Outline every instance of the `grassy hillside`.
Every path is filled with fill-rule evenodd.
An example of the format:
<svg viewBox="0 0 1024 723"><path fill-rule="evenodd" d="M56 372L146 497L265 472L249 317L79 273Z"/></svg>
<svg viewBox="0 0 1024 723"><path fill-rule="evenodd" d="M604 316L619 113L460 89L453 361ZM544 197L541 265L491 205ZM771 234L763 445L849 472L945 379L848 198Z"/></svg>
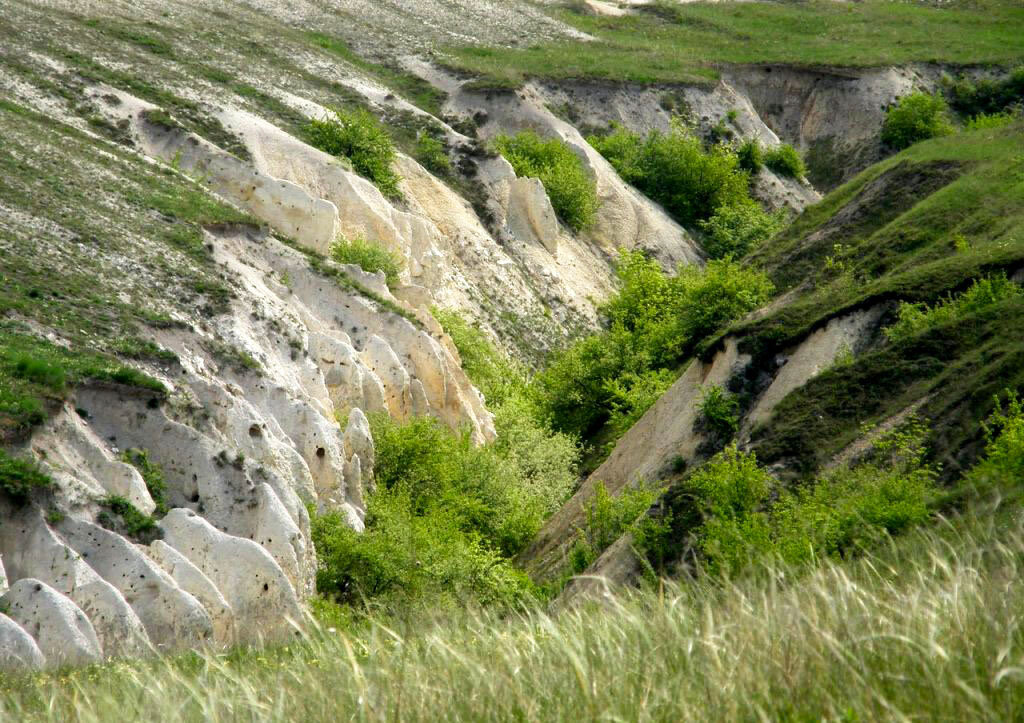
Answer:
<svg viewBox="0 0 1024 723"><path fill-rule="evenodd" d="M753 254L747 262L768 271L787 301L760 318L737 325L728 332L741 337L741 347L763 365L832 318L854 310L882 305L888 310L881 324L892 323L900 302L935 304L987 274L1015 274L1024 264L1024 126L1006 128L974 131L923 142L865 171L803 214L785 233ZM808 474L856 437L863 422L880 422L917 400L927 400L919 412L934 422L937 455L943 461L948 479L977 453L977 422L989 411L993 393L1024 384L1024 330L1019 299L1009 298L984 308L969 310L901 340L887 341L881 334L849 365L826 372L783 402L769 426L755 432L754 443L766 463L785 461L790 470Z"/></svg>
<svg viewBox="0 0 1024 723"><path fill-rule="evenodd" d="M593 43L548 42L522 48L472 47L449 50L455 67L479 75L485 85L517 85L527 78L592 78L639 83L708 83L717 79L717 64L781 63L802 66L836 66L865 67L922 62L957 64L1012 64L1024 59L1024 36L1018 31L1024 22L1024 8L1011 0L985 0L935 5L928 3L896 3L878 0L847 4L816 0L805 3L655 3L639 13L622 17L594 17L567 9L555 12L558 18L595 38Z"/></svg>

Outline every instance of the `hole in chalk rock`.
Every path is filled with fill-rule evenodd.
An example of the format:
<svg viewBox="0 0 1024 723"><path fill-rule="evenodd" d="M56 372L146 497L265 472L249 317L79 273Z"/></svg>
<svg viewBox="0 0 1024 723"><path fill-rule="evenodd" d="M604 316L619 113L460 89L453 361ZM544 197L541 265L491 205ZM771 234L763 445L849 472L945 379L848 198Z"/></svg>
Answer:
<svg viewBox="0 0 1024 723"><path fill-rule="evenodd" d="M323 458L325 455L325 450L323 447L319 447L316 452L316 456L319 458Z"/></svg>
<svg viewBox="0 0 1024 723"><path fill-rule="evenodd" d="M260 427L256 424L252 424L249 429L249 435L252 437L259 437L262 433Z"/></svg>

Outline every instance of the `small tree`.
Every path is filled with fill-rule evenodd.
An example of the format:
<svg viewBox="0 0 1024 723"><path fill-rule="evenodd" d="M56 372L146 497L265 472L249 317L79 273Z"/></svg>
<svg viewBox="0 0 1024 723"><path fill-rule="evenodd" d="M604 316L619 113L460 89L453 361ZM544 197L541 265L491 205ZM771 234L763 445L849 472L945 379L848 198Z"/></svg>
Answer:
<svg viewBox="0 0 1024 723"><path fill-rule="evenodd" d="M908 95L901 99L897 105L889 109L882 128L881 141L896 150L905 148L919 141L934 137L951 134L953 130L946 101L940 94L930 94L919 92Z"/></svg>

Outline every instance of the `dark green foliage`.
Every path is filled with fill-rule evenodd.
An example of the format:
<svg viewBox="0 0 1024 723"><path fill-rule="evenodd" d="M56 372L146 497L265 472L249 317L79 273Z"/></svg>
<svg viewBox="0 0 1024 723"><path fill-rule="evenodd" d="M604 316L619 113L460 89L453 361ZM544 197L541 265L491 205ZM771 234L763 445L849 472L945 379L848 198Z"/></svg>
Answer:
<svg viewBox="0 0 1024 723"><path fill-rule="evenodd" d="M703 566L712 573L730 575L738 573L760 557L775 556L791 564L811 563L824 556L845 557L877 544L883 537L902 533L928 519L932 502L937 499L936 470L925 462L924 439L929 429L913 418L904 425L878 439L869 457L858 465L838 467L817 480L793 489L784 488L761 466L753 453L741 453L733 443L706 463L668 494L668 509L644 528L637 541L652 563L663 564L666 559L678 558L688 545L698 554Z"/></svg>
<svg viewBox="0 0 1024 723"><path fill-rule="evenodd" d="M426 133L421 133L417 140L415 150L415 157L424 167L436 174L445 175L451 172L451 163L444 145L441 141Z"/></svg>
<svg viewBox="0 0 1024 723"><path fill-rule="evenodd" d="M12 457L0 448L0 490L7 498L19 503L24 503L35 490L40 490L52 487L53 483L52 479L41 471L35 462Z"/></svg>
<svg viewBox="0 0 1024 723"><path fill-rule="evenodd" d="M1024 66L1019 66L1001 79L982 78L976 82L966 77L949 83L947 90L952 108L964 116L971 117L983 114L992 115L999 114L1016 105L1024 104Z"/></svg>
<svg viewBox="0 0 1024 723"><path fill-rule="evenodd" d="M558 217L577 233L593 223L599 205L594 178L590 177L581 160L565 143L558 139L544 139L531 131L524 131L513 137L501 135L495 141L496 148L510 163L519 177L537 178L542 182Z"/></svg>
<svg viewBox="0 0 1024 723"><path fill-rule="evenodd" d="M163 474L162 466L155 462L151 461L146 450L132 448L123 452L121 456L122 460L134 466L139 471L156 506L153 514L157 517L163 517L168 511L166 495L167 486Z"/></svg>
<svg viewBox="0 0 1024 723"><path fill-rule="evenodd" d="M377 120L365 109L350 111L338 109L323 118L310 120L306 130L309 142L321 150L332 155L348 159L356 172L372 181L389 198L398 198L402 195L398 185L402 178L394 171L395 149L390 137Z"/></svg>
<svg viewBox="0 0 1024 723"><path fill-rule="evenodd" d="M750 173L755 174L761 170L764 165L764 152L757 139L750 139L741 144L737 151L737 155L739 166Z"/></svg>
<svg viewBox="0 0 1024 723"><path fill-rule="evenodd" d="M794 147L788 144L782 144L764 151L764 165L778 174L801 180L806 174L806 167L803 160Z"/></svg>
<svg viewBox="0 0 1024 723"><path fill-rule="evenodd" d="M585 521L583 527L576 530L577 539L570 553L570 574L581 574L612 544L633 527L638 519L651 505L658 495L654 492L639 488L623 489L617 497L611 497L603 483L598 482L592 498L585 507Z"/></svg>
<svg viewBox="0 0 1024 723"><path fill-rule="evenodd" d="M371 243L362 239L345 240L341 239L331 247L331 256L337 263L358 265L363 271L371 273L383 272L389 287L396 288L399 283L399 276L404 265L402 257L378 244Z"/></svg>
<svg viewBox="0 0 1024 723"><path fill-rule="evenodd" d="M897 321L884 330L886 337L893 341L905 341L927 330L952 323L969 315L981 313L1010 298L1021 298L1024 294L1020 286L1006 278L1005 274L975 280L969 288L957 295L950 294L932 306L924 303L903 303L897 313Z"/></svg>
<svg viewBox="0 0 1024 723"><path fill-rule="evenodd" d="M614 167L623 179L663 206L681 224L691 226L710 217L720 208L748 199L748 176L741 168L736 153L727 146L719 144L706 151L700 140L682 122L674 122L670 133L654 131L644 138L619 126L608 136L592 136L587 139Z"/></svg>
<svg viewBox="0 0 1024 723"><path fill-rule="evenodd" d="M726 441L731 440L738 430L740 418L739 400L717 384L701 388L701 399L699 405L699 412L698 425L706 429L714 436Z"/></svg>
<svg viewBox="0 0 1024 723"><path fill-rule="evenodd" d="M965 475L964 487L972 496L1005 495L1013 501L1019 500L1024 492L1020 483L1024 478L1024 405L1015 391L1004 391L1005 399L994 397L994 410L983 425L986 444L983 459Z"/></svg>
<svg viewBox="0 0 1024 723"><path fill-rule="evenodd" d="M728 257L741 258L779 232L784 226L788 216L783 208L768 214L755 201L745 201L720 208L707 220L700 222L699 227L704 233L703 247L711 258L720 259Z"/></svg>
<svg viewBox="0 0 1024 723"><path fill-rule="evenodd" d="M129 500L120 496L112 495L99 500L100 507L106 508L98 514L97 520L102 526L125 535L137 541L145 543L151 541L157 537L158 529L154 518L139 511Z"/></svg>
<svg viewBox="0 0 1024 723"><path fill-rule="evenodd" d="M930 94L918 92L905 96L893 107L889 109L881 131L881 141L894 149L899 150L923 140L952 133L953 129L949 116L947 103L940 94Z"/></svg>
<svg viewBox="0 0 1024 723"><path fill-rule="evenodd" d="M675 276L667 276L655 262L636 252L622 254L617 272L622 287L601 309L608 329L582 339L554 357L546 370L537 376L533 384L539 404L550 415L557 429L587 437L614 414L620 421L615 433L621 433L625 424L638 418L674 379L673 371L693 350L698 343L726 323L762 305L769 297L773 288L764 275L729 260L711 261L704 270L691 266L681 267Z"/></svg>

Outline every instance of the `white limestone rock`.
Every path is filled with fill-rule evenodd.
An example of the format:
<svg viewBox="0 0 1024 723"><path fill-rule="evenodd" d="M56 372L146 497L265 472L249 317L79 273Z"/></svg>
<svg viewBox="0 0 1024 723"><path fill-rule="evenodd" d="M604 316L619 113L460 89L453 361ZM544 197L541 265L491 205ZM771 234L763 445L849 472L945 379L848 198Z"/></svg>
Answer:
<svg viewBox="0 0 1024 723"><path fill-rule="evenodd" d="M188 559L211 580L234 611L238 635L241 641L264 640L281 640L292 636L303 615L295 590L280 567L264 548L251 540L236 537L222 532L191 510L178 508L171 511L159 524L165 534L164 541Z"/></svg>
<svg viewBox="0 0 1024 723"><path fill-rule="evenodd" d="M152 643L161 651L168 651L199 648L210 642L213 632L211 619L199 601L189 593L181 589L174 579L143 554L137 547L120 535L83 520L68 518L60 524L60 531L71 547L75 549L92 568L121 592L141 620Z"/></svg>
<svg viewBox="0 0 1024 723"><path fill-rule="evenodd" d="M226 646L235 643L235 627L234 614L230 605L210 579L196 566L175 549L161 540L156 540L147 549L151 558L159 564L175 581L184 590L192 595L201 603L212 620L214 641L219 645Z"/></svg>
<svg viewBox="0 0 1024 723"><path fill-rule="evenodd" d="M6 615L0 614L0 671L41 670L46 664L45 658L33 638L17 623Z"/></svg>
<svg viewBox="0 0 1024 723"><path fill-rule="evenodd" d="M43 519L41 511L29 509L16 513L12 510L0 510L3 522L0 526L0 548L11 579L32 578L39 579L71 598L88 617L107 657L136 657L151 654L153 649L145 629L138 616L118 589L105 580L52 530Z"/></svg>
<svg viewBox="0 0 1024 723"><path fill-rule="evenodd" d="M92 625L86 615L72 600L40 580L29 578L23 578L15 583L0 599L9 617L26 631L36 642L48 665L52 666L71 665L83 665L100 662L103 658L102 650Z"/></svg>

